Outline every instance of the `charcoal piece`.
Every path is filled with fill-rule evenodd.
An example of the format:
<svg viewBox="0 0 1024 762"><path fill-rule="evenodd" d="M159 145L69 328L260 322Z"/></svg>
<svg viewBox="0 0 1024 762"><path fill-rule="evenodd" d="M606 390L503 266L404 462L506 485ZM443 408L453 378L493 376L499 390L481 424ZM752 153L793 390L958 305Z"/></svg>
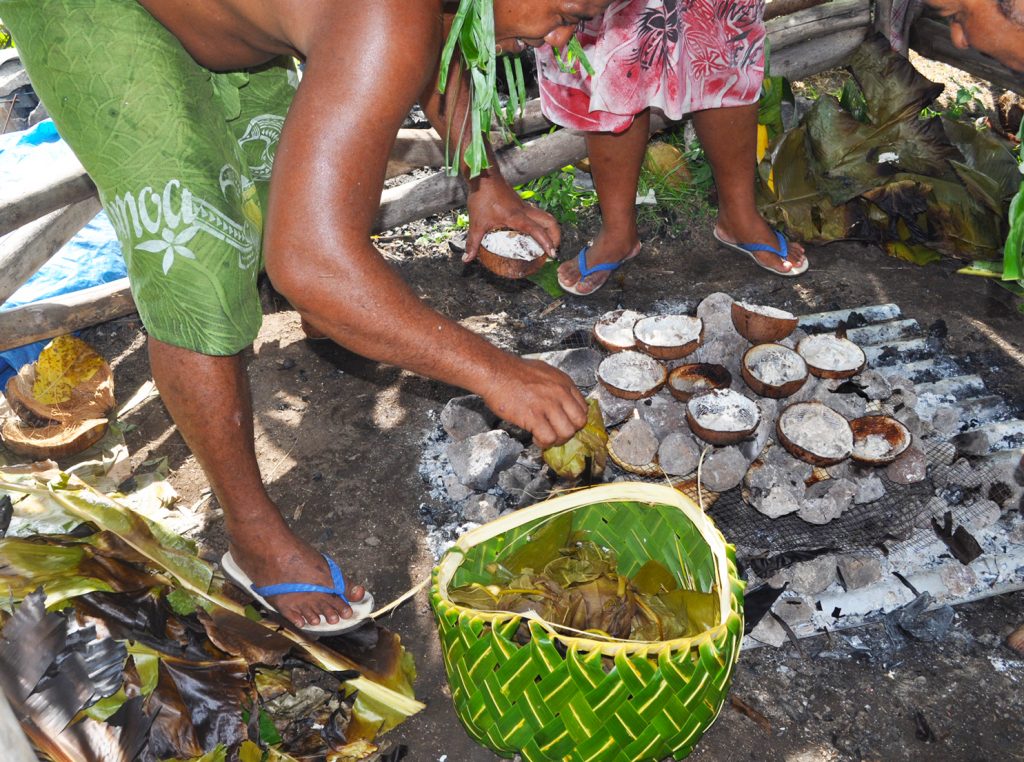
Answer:
<svg viewBox="0 0 1024 762"><path fill-rule="evenodd" d="M962 526L953 527L952 511L947 511L944 515L941 523L933 517L931 523L936 533L957 560L967 566L983 554L983 549L971 533Z"/></svg>

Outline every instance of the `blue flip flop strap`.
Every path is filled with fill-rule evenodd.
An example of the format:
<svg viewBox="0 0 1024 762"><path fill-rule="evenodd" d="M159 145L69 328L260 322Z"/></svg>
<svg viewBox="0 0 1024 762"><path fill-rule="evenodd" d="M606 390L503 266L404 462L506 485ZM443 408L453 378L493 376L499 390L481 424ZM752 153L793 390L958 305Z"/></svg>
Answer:
<svg viewBox="0 0 1024 762"><path fill-rule="evenodd" d="M781 232L776 230L774 231L780 246L776 248L766 244L746 244L740 243L736 244L741 248L751 253L759 251L768 252L774 254L784 261L788 261L788 242Z"/></svg>
<svg viewBox="0 0 1024 762"><path fill-rule="evenodd" d="M623 262L618 262L598 264L592 267L588 267L586 260L586 253L589 247L584 246L580 251L577 258L578 268L581 276L581 280L597 272L611 272L620 268Z"/></svg>
<svg viewBox="0 0 1024 762"><path fill-rule="evenodd" d="M345 595L346 588L344 578L340 569L332 559L324 555L332 575L333 588L320 585L305 583L282 583L265 586L252 586L252 591L263 598L267 598L279 595L295 593L322 593L338 597L347 604L352 605Z"/></svg>

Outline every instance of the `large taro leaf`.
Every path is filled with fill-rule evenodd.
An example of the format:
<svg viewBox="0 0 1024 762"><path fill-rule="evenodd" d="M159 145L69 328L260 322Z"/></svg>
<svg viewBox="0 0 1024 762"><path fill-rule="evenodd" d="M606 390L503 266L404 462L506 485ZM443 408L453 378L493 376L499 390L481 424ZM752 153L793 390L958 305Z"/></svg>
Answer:
<svg viewBox="0 0 1024 762"><path fill-rule="evenodd" d="M978 255L991 257L997 255L1003 244L1001 219L993 217L992 212L976 199L974 194L958 180L946 180L929 177L915 177L920 182L929 185L931 190L928 217L932 235L931 245L945 255L971 258Z"/></svg>
<svg viewBox="0 0 1024 762"><path fill-rule="evenodd" d="M963 157L963 163L986 176L998 187L1001 198L1004 202L1014 194L1020 183L1020 176L1011 144L992 130L981 130L969 123L943 117L942 122L944 130L952 144L956 146Z"/></svg>
<svg viewBox="0 0 1024 762"><path fill-rule="evenodd" d="M860 88L866 103L867 118L875 125L904 120L913 120L942 93L945 85L932 82L919 73L906 58L892 50L888 41L882 35L876 35L860 45L850 58L849 67Z"/></svg>
<svg viewBox="0 0 1024 762"><path fill-rule="evenodd" d="M823 95L805 115L804 124L815 163L817 179L833 204L842 204L872 188L885 183L900 171L940 177L950 177L949 160L961 160L962 156L948 140L938 119L922 120L915 117L864 125L842 109L837 98Z"/></svg>
<svg viewBox="0 0 1024 762"><path fill-rule="evenodd" d="M759 169L758 204L763 215L773 225L784 229L793 239L814 243L823 243L839 239L864 237L867 227L862 208L855 202L844 205L834 205L821 190L808 150L805 128L797 127L784 135L772 155L771 162L762 162Z"/></svg>
<svg viewBox="0 0 1024 762"><path fill-rule="evenodd" d="M170 533L73 476L55 470L30 472L0 469L0 492L19 493L48 496L71 515L100 529L112 532L150 563L163 571L180 587L203 602L204 608L219 607L240 616L247 616L246 608L226 594L221 583L214 579L213 569L198 557L187 541ZM346 687L359 691L361 698L378 702L389 709L380 731L389 730L400 721L422 709L423 705L405 693L387 686L379 676L341 654L291 629L281 629L280 624L272 618L258 619L261 625L286 637L316 664L327 671L344 674ZM359 677L351 677L352 671L359 671Z"/></svg>

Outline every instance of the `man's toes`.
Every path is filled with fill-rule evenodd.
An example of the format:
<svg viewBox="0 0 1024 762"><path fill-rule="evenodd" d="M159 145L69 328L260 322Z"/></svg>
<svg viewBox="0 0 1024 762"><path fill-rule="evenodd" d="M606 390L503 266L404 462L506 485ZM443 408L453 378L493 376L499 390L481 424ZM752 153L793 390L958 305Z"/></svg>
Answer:
<svg viewBox="0 0 1024 762"><path fill-rule="evenodd" d="M365 597L365 587L358 585L350 587L346 592L346 596L353 602L359 602Z"/></svg>

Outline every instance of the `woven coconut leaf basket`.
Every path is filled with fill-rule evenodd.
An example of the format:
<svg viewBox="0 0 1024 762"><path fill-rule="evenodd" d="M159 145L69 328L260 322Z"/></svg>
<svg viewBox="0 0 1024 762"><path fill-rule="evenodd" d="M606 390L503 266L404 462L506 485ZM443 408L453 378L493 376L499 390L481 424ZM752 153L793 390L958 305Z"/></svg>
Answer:
<svg viewBox="0 0 1024 762"><path fill-rule="evenodd" d="M721 710L739 653L743 629L743 581L738 578L734 550L692 499L665 485L621 482L568 493L504 517L468 532L447 552L433 572L431 596L455 709L471 737L505 758L519 753L526 762L651 762L687 756ZM613 639L564 629L533 616L468 608L451 602L449 588L492 579L485 567L530 541L531 533L564 512L572 512L574 530L588 531L592 540L616 552L619 574L632 576L651 558L662 563L685 589L718 594L718 623L693 637L657 642ZM525 616L531 637L524 645L513 638Z"/></svg>

